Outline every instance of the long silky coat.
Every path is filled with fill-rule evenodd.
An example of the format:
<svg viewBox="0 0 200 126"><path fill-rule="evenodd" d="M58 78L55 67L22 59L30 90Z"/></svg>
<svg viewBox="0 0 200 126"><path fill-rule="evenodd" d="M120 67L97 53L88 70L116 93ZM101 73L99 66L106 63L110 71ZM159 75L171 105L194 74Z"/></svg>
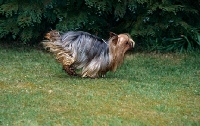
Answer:
<svg viewBox="0 0 200 126"><path fill-rule="evenodd" d="M63 69L70 75L77 75L75 71L77 69L82 69L81 77L88 77L95 78L101 76L105 76L106 72L109 71L115 71L119 65L121 65L123 61L125 52L130 49L134 47L135 43L128 34L121 34L117 35L114 33L110 32L110 37L107 41L83 31L70 31L66 33L61 36L55 36L57 35L61 35L54 30L47 34L46 38L50 39L49 40L44 42L42 42L44 47L48 49L55 54L57 60L63 65Z"/></svg>

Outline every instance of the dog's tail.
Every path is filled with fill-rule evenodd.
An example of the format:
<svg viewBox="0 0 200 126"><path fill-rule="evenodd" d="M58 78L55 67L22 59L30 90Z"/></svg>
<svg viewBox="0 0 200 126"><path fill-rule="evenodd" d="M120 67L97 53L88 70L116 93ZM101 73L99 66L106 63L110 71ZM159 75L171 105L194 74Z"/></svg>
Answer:
<svg viewBox="0 0 200 126"><path fill-rule="evenodd" d="M64 49L59 42L53 42L46 40L48 41L42 41L41 44L43 45L44 49L45 49L50 52L54 54L56 58L57 61L61 63L63 64L61 65L70 65L74 62L74 58L72 56L71 52Z"/></svg>

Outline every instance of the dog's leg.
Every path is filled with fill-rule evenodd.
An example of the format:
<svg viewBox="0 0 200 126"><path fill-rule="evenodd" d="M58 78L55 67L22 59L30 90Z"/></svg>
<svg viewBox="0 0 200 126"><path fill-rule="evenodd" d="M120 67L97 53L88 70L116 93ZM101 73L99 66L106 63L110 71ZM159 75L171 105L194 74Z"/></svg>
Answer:
<svg viewBox="0 0 200 126"><path fill-rule="evenodd" d="M66 73L67 72L69 75L74 76L78 76L78 74L76 73L74 68L72 64L73 64L75 60L74 59L69 53L67 56L66 54L63 58L62 56L62 62L61 62L63 66L63 71L64 69Z"/></svg>
<svg viewBox="0 0 200 126"><path fill-rule="evenodd" d="M78 76L78 75L73 68L74 67L72 67L68 65L63 65L63 70L65 70L65 72L72 76Z"/></svg>

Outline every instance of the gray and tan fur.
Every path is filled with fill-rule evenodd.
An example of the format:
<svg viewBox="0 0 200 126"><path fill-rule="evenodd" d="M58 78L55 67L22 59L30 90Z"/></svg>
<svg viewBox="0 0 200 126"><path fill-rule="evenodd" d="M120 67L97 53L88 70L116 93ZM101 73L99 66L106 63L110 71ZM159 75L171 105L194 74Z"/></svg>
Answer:
<svg viewBox="0 0 200 126"><path fill-rule="evenodd" d="M49 51L54 53L56 57L57 60L63 65L63 69L70 75L77 75L75 71L77 69L82 69L81 77L88 77L95 78L101 76L105 76L105 74L109 71L116 71L117 67L121 65L123 61L125 52L130 49L134 47L135 43L128 34L121 34L117 35L111 32L110 35L110 39L106 41L98 37L82 31L69 31L61 36L62 39L53 39L55 40L49 39L49 41L43 42L42 43L44 47L45 48L49 49Z"/></svg>

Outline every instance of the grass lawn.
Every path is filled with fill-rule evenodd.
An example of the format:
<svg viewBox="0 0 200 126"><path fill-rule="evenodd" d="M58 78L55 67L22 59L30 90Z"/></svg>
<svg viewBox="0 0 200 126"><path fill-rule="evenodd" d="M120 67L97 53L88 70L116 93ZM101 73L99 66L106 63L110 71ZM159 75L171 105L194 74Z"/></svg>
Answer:
<svg viewBox="0 0 200 126"><path fill-rule="evenodd" d="M186 54L166 54L144 53L133 53L126 56L124 63L115 73L108 73L106 78L94 79L74 77L68 76L65 72L61 70L61 65L56 62L50 54L43 51L34 49L12 48L0 47L0 125L18 126L57 125L70 125L74 126L81 125L92 126L111 125L115 126L122 125L137 125L141 126L146 125L158 126L172 125L176 126L181 125L200 125L200 53Z"/></svg>

